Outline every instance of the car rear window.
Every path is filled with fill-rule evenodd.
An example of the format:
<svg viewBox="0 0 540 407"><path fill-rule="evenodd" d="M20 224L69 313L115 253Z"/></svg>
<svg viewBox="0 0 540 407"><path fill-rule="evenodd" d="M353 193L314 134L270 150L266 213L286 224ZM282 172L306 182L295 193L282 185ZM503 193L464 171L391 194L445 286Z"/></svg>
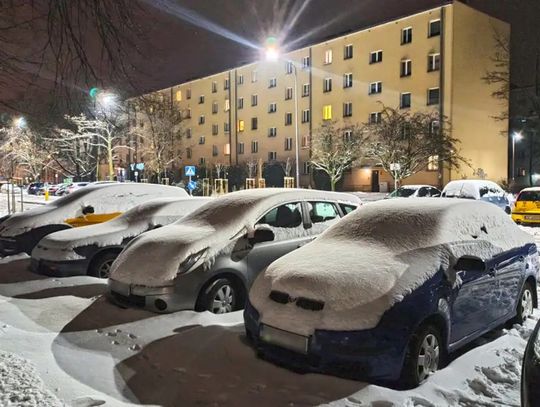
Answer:
<svg viewBox="0 0 540 407"><path fill-rule="evenodd" d="M524 191L519 194L517 201L540 201L540 191Z"/></svg>

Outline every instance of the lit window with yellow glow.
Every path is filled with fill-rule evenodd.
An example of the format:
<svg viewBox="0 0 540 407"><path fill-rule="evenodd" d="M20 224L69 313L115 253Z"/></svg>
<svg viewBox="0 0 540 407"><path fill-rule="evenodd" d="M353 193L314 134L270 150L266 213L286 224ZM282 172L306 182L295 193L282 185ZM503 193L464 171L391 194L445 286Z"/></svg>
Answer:
<svg viewBox="0 0 540 407"><path fill-rule="evenodd" d="M432 156L431 155L428 159L428 163L427 170L430 171L437 171L439 168L439 157L436 155Z"/></svg>
<svg viewBox="0 0 540 407"><path fill-rule="evenodd" d="M177 90L176 93L176 101L182 101L182 92L181 90Z"/></svg>
<svg viewBox="0 0 540 407"><path fill-rule="evenodd" d="M330 105L325 105L323 108L323 120L331 120L332 118L332 106Z"/></svg>
<svg viewBox="0 0 540 407"><path fill-rule="evenodd" d="M238 123L238 127L237 131L241 132L244 131L244 125L245 127L244 120L239 120Z"/></svg>

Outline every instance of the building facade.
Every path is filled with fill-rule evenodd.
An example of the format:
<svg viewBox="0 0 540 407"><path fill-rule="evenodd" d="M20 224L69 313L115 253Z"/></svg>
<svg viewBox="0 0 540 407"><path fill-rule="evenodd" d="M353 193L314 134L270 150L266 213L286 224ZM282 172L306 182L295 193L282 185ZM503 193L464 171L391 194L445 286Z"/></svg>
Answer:
<svg viewBox="0 0 540 407"><path fill-rule="evenodd" d="M400 18L304 48L288 52L275 62L263 60L158 91L184 113L184 136L179 147L184 151L180 165L212 166L218 163L229 165L242 165L249 161L282 162L295 157L295 115L298 113L301 186L314 185L309 166L311 136L325 120L337 120L344 125L377 121L383 106L402 109L421 110L435 109L451 122L453 135L460 141L460 152L471 164L453 171L436 162L424 171L408 178L405 183L425 183L440 186L453 179L474 178L479 174L496 181L507 180L508 155L507 122L492 119L509 108L491 96L495 88L481 80L486 71L493 68L492 58L496 50L494 30L505 36L510 36L509 25L457 1L443 6ZM371 191L392 183L391 178L377 163L350 170L345 176L343 189ZM298 108L294 103L294 92L298 95Z"/></svg>

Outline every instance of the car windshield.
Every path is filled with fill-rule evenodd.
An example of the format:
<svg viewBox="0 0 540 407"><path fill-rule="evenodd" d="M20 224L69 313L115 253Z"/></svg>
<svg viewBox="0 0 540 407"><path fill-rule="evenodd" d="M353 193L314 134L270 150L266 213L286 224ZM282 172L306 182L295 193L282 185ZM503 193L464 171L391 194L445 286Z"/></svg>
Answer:
<svg viewBox="0 0 540 407"><path fill-rule="evenodd" d="M257 200L249 199L237 199L230 197L223 197L203 206L175 223L179 224L190 223L201 223L210 225L214 227L221 225L239 222L256 204Z"/></svg>
<svg viewBox="0 0 540 407"><path fill-rule="evenodd" d="M522 191L519 195L517 199L517 201L540 201L540 191Z"/></svg>
<svg viewBox="0 0 540 407"><path fill-rule="evenodd" d="M408 197L414 194L417 190L417 188L405 187L400 187L394 192L392 196L395 197Z"/></svg>

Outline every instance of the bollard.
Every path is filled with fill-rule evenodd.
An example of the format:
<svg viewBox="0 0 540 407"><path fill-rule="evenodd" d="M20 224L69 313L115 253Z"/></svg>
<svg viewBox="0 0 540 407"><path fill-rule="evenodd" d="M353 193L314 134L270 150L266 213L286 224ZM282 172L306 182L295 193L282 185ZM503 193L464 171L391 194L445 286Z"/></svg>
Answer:
<svg viewBox="0 0 540 407"><path fill-rule="evenodd" d="M48 188L45 188L44 197L45 197L45 201L48 201L49 199L49 192Z"/></svg>

